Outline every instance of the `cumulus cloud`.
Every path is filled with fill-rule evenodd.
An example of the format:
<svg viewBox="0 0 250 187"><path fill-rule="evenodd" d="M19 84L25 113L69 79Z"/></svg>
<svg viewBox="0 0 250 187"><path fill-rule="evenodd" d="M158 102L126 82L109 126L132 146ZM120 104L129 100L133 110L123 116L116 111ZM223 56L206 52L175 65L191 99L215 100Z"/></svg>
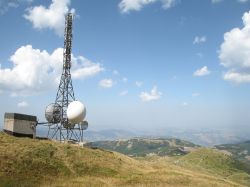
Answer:
<svg viewBox="0 0 250 187"><path fill-rule="evenodd" d="M122 0L119 4L119 6L121 13L129 13L131 11L139 11L145 6L149 4L152 4L157 2L161 2L164 9L168 9L174 6L180 0Z"/></svg>
<svg viewBox="0 0 250 187"><path fill-rule="evenodd" d="M212 3L218 3L224 1L222 0L211 0Z"/></svg>
<svg viewBox="0 0 250 187"><path fill-rule="evenodd" d="M158 100L161 98L162 94L161 91L160 93L155 85L152 90L149 92L141 92L141 94L139 96L143 102L147 102L151 101Z"/></svg>
<svg viewBox="0 0 250 187"><path fill-rule="evenodd" d="M184 103L183 101L182 106L187 107L185 106L189 106L189 103L185 102Z"/></svg>
<svg viewBox="0 0 250 187"><path fill-rule="evenodd" d="M220 64L226 68L227 68L227 72L224 75L224 79L230 81L237 83L249 83L250 81L250 12L245 12L242 18L243 22L243 28L234 28L230 31L225 33L224 36L224 40L220 47L220 48L219 54Z"/></svg>
<svg viewBox="0 0 250 187"><path fill-rule="evenodd" d="M203 76L208 75L212 72L209 71L207 66L205 66L197 70L192 74L195 76Z"/></svg>
<svg viewBox="0 0 250 187"><path fill-rule="evenodd" d="M30 105L25 101L23 101L17 104L17 106L21 108L28 107Z"/></svg>
<svg viewBox="0 0 250 187"><path fill-rule="evenodd" d="M197 36L196 36L193 41L193 44L197 44L206 42L207 39L206 36L199 36L201 37Z"/></svg>
<svg viewBox="0 0 250 187"><path fill-rule="evenodd" d="M122 0L119 4L120 11L123 13L127 13L131 11L132 10L137 11L141 10L142 7L148 4L150 4L156 2L156 0Z"/></svg>
<svg viewBox="0 0 250 187"><path fill-rule="evenodd" d="M137 87L141 87L143 84L144 83L140 81L136 81L135 84Z"/></svg>
<svg viewBox="0 0 250 187"><path fill-rule="evenodd" d="M245 3L250 1L250 0L235 0L240 3ZM218 3L224 1L222 0L211 0L212 3Z"/></svg>
<svg viewBox="0 0 250 187"><path fill-rule="evenodd" d="M4 14L5 13L11 8L15 8L19 7L20 4L25 3L30 3L34 0L1 0L0 3L0 14Z"/></svg>
<svg viewBox="0 0 250 187"><path fill-rule="evenodd" d="M123 77L122 80L123 83L127 83L128 81L129 80L125 77Z"/></svg>
<svg viewBox="0 0 250 187"><path fill-rule="evenodd" d="M123 91L118 94L121 96L126 96L128 93L128 91L126 90Z"/></svg>
<svg viewBox="0 0 250 187"><path fill-rule="evenodd" d="M204 56L203 53L196 53L196 55L200 58L202 58Z"/></svg>
<svg viewBox="0 0 250 187"><path fill-rule="evenodd" d="M164 4L162 6L164 9L168 9L176 5L179 1L180 0L162 0L162 4Z"/></svg>
<svg viewBox="0 0 250 187"><path fill-rule="evenodd" d="M104 71L104 69L100 63L94 63L89 60L86 58L82 56L74 57L72 54L72 64L73 62L71 74L73 79L85 79L85 78L94 76L98 74L103 71Z"/></svg>
<svg viewBox="0 0 250 187"><path fill-rule="evenodd" d="M194 92L193 94L192 92L192 97L196 97L200 96L200 93Z"/></svg>
<svg viewBox="0 0 250 187"><path fill-rule="evenodd" d="M34 49L31 45L27 45L19 48L10 58L10 63L12 63L12 68L4 68L0 66L0 86L4 91L8 91L13 95L30 95L46 91L58 85L62 69L63 55L63 48L58 48L54 50L51 54L44 50ZM100 64L91 62L82 56L74 57L76 56L72 55L72 77L76 79L81 79L89 77L95 75L100 72L104 70L104 69Z"/></svg>
<svg viewBox="0 0 250 187"><path fill-rule="evenodd" d="M109 88L113 87L114 83L115 82L111 79L104 79L99 82L99 86L103 88Z"/></svg>
<svg viewBox="0 0 250 187"><path fill-rule="evenodd" d="M249 2L249 0L238 0L238 2L243 3Z"/></svg>
<svg viewBox="0 0 250 187"><path fill-rule="evenodd" d="M248 73L242 73L231 71L229 71L225 73L224 76L224 80L231 81L237 83L249 83L250 81L250 74Z"/></svg>
<svg viewBox="0 0 250 187"><path fill-rule="evenodd" d="M52 1L51 5L47 8L41 5L39 6L32 7L27 10L27 14L24 15L24 18L31 22L34 28L39 29L46 29L46 28L54 30L58 35L62 36L64 31L64 25L65 15L69 10L68 6L70 5L70 0L52 0ZM74 12L73 8L71 11Z"/></svg>
<svg viewBox="0 0 250 187"><path fill-rule="evenodd" d="M115 70L114 69L112 73L115 75L119 75L119 71Z"/></svg>

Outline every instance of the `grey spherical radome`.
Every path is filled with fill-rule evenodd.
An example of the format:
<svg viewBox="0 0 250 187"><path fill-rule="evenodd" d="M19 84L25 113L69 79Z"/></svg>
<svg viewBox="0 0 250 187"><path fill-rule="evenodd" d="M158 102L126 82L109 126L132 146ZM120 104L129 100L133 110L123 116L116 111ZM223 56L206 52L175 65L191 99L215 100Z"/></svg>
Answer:
<svg viewBox="0 0 250 187"><path fill-rule="evenodd" d="M61 120L61 106L55 103L51 103L53 104L49 104L46 108L45 113L45 117L48 122L51 123L56 124L54 123L59 123Z"/></svg>

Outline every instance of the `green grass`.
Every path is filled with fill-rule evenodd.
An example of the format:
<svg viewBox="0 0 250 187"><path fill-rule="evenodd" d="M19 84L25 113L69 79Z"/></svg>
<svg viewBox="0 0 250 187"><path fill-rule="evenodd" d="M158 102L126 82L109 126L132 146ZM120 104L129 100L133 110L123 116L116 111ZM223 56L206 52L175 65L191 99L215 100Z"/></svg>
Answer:
<svg viewBox="0 0 250 187"><path fill-rule="evenodd" d="M214 146L218 149L221 150L226 151L231 154L234 158L243 162L250 167L250 141L245 141L247 142L243 142L234 144L225 144Z"/></svg>
<svg viewBox="0 0 250 187"><path fill-rule="evenodd" d="M250 187L250 176L248 173L248 168L241 162L228 155L221 152L215 149L202 148L186 155L175 161L176 164L195 170L198 170L203 172L204 173L210 173L214 175L222 176L231 180L247 185L247 183Z"/></svg>
<svg viewBox="0 0 250 187"><path fill-rule="evenodd" d="M28 185L39 184L44 180L53 178L76 177L86 175L112 177L127 171L123 166L124 165L129 168L133 167L132 173L137 171L133 166L138 164L136 163L130 164L130 162L137 162L128 158L124 159L118 158L116 154L111 152L86 148L81 148L71 145L61 144L50 141L33 140L28 138L16 138L0 133L0 181L4 181L4 184L8 184L17 185L21 183L24 183Z"/></svg>
<svg viewBox="0 0 250 187"><path fill-rule="evenodd" d="M154 186L200 186L204 187L215 186L236 186L247 185L249 180L249 175L243 171L238 172L238 167L234 172L232 162L219 162L227 165L228 163L232 169L232 174L226 178L219 171L216 175L207 171L210 163L214 169L219 168L215 160L205 165L200 165L205 171L198 171L194 168L189 167L185 165L176 165L168 157L157 157L137 160L118 153L97 149L93 149L85 147L79 147L74 145L62 144L56 142L44 140L35 140L27 138L16 138L0 132L0 186L63 186ZM225 169L228 172L227 166L223 166L221 170ZM184 158L191 164L192 162L187 159L189 155Z"/></svg>

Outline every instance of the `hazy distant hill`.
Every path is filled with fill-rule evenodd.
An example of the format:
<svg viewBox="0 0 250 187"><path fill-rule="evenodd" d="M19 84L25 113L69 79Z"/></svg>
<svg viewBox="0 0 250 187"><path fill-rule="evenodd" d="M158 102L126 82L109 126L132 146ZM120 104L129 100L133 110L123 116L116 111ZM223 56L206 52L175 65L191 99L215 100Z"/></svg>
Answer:
<svg viewBox="0 0 250 187"><path fill-rule="evenodd" d="M226 130L225 129L215 130L203 129L197 130L185 129L187 130L181 129L167 128L165 129L160 129L152 131L134 131L117 129L97 130L98 131L87 130L84 135L85 139L89 141L100 141L109 140L130 139L136 137L145 137L149 138L153 137L172 138L180 139L195 143L196 144L204 146L211 146L223 144L234 143L245 141L250 137L250 132L246 132L246 135L239 132Z"/></svg>
<svg viewBox="0 0 250 187"><path fill-rule="evenodd" d="M152 139L148 138L133 138L128 140L106 141L100 141L88 143L87 145L93 147L97 147L113 151L115 151L131 156L145 156L149 155L168 156L177 156L186 154L192 150L193 150L199 147L199 146L187 141L182 140L173 138L156 138Z"/></svg>
<svg viewBox="0 0 250 187"><path fill-rule="evenodd" d="M200 145L207 146L211 146L228 143L232 143L241 142L247 140L250 136L250 132L246 130L244 134L240 132L226 130L226 129L215 130L203 129L198 130L186 129L180 129L174 128L169 127L169 128L161 129L147 130L143 131L137 130L112 129L98 130L89 130L89 129L84 132L84 139L88 141L104 141L109 140L130 139L136 137L145 137L149 138L153 137L174 138L186 140L194 143ZM37 132L38 136L47 136L47 129L41 126L37 128Z"/></svg>
<svg viewBox="0 0 250 187"><path fill-rule="evenodd" d="M108 129L104 130L95 130L97 131L92 130L88 130L84 131L84 139L88 141L94 141L109 140L126 139L138 136L138 135L142 135L139 133L134 133L130 131L119 129ZM48 128L40 127L39 128L38 126L37 131L38 136L45 137L47 136Z"/></svg>
<svg viewBox="0 0 250 187"><path fill-rule="evenodd" d="M64 144L45 140L35 140L27 138L16 138L0 132L0 186L72 186L132 186L176 186L180 187L189 186L205 187L216 186L221 187L250 186L249 181L250 177L233 158L215 150L207 149L199 149L184 156L171 157L163 157L153 156L138 160L126 156L119 153L85 147L79 147L75 145Z"/></svg>
<svg viewBox="0 0 250 187"><path fill-rule="evenodd" d="M149 135L159 137L172 137L189 141L199 145L206 146L211 146L223 144L230 144L234 143L241 142L248 140L250 136L250 129L225 129L227 128L219 129L208 129L210 128L195 129L189 128L191 129L173 128L166 128L164 129L156 129L152 132L149 133Z"/></svg>
<svg viewBox="0 0 250 187"><path fill-rule="evenodd" d="M245 142L234 144L227 144L219 145L215 146L216 148L225 152L237 159L244 162L245 163L249 165L250 165L250 141L245 141Z"/></svg>

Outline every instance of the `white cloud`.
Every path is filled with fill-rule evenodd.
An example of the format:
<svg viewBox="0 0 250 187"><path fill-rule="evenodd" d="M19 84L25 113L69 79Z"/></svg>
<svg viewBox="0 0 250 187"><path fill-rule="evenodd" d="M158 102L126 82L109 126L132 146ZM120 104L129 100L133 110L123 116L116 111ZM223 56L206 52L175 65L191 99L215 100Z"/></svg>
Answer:
<svg viewBox="0 0 250 187"><path fill-rule="evenodd" d="M151 101L158 100L161 98L162 94L162 93L158 91L156 86L154 86L152 90L150 91L152 92L147 93L149 92L141 92L141 94L139 96L143 102L147 102Z"/></svg>
<svg viewBox="0 0 250 187"><path fill-rule="evenodd" d="M73 79L85 79L85 78L94 76L103 71L104 71L104 69L101 64L92 62L86 58L82 56L80 56L76 57L72 56L72 64L73 62L71 74Z"/></svg>
<svg viewBox="0 0 250 187"><path fill-rule="evenodd" d="M209 75L211 73L208 69L207 66L205 66L200 69L196 70L193 74L195 76L202 76Z"/></svg>
<svg viewBox="0 0 250 187"><path fill-rule="evenodd" d="M42 29L46 28L54 30L58 35L62 36L64 31L64 25L65 15L69 10L68 5L69 7L70 1L71 0L52 0L52 1L51 5L47 8L41 5L30 8L27 10L27 14L24 15L25 19L26 19L31 22L34 28L38 29ZM74 12L74 9L70 11Z"/></svg>
<svg viewBox="0 0 250 187"><path fill-rule="evenodd" d="M203 53L196 53L196 55L200 58L202 58L204 56Z"/></svg>
<svg viewBox="0 0 250 187"><path fill-rule="evenodd" d="M183 102L182 105L183 106L185 107L189 105L189 103L185 102Z"/></svg>
<svg viewBox="0 0 250 187"><path fill-rule="evenodd" d="M200 96L200 93L194 92L193 94L192 92L192 97L196 97Z"/></svg>
<svg viewBox="0 0 250 187"><path fill-rule="evenodd" d="M240 3L245 3L250 1L250 0L235 0ZM224 1L222 0L211 0L212 3L218 3Z"/></svg>
<svg viewBox="0 0 250 187"><path fill-rule="evenodd" d="M224 80L231 81L237 83L249 83L250 81L250 73L242 73L231 71L229 71L225 73L224 76Z"/></svg>
<svg viewBox="0 0 250 187"><path fill-rule="evenodd" d="M250 83L250 12L245 12L242 18L243 22L243 28L234 28L230 31L224 34L224 40L220 47L219 56L220 61L221 65L228 69L228 70L224 75L224 79L230 81L237 83Z"/></svg>
<svg viewBox="0 0 250 187"><path fill-rule="evenodd" d="M105 88L110 88L114 85L114 81L111 79L104 79L99 82L99 86Z"/></svg>
<svg viewBox="0 0 250 187"><path fill-rule="evenodd" d="M224 1L222 0L211 0L212 3L218 3Z"/></svg>
<svg viewBox="0 0 250 187"><path fill-rule="evenodd" d="M21 108L26 107L30 106L29 105L26 101L23 101L17 104L17 106Z"/></svg>
<svg viewBox="0 0 250 187"><path fill-rule="evenodd" d="M156 0L123 0L119 3L119 7L122 13L127 13L131 11L132 10L137 11L141 10L142 7L148 4L156 2Z"/></svg>
<svg viewBox="0 0 250 187"><path fill-rule="evenodd" d="M50 54L45 50L34 49L31 45L21 46L10 58L10 61L14 67L10 68L2 68L0 65L0 86L2 89L11 93L11 95L30 95L46 91L57 86L59 81L62 69L63 53L63 48L57 48ZM76 79L81 79L89 77L95 75L100 72L104 70L102 66L97 63L93 63L81 56L75 57L72 54L72 77Z"/></svg>
<svg viewBox="0 0 250 187"><path fill-rule="evenodd" d="M122 81L123 83L127 83L128 79L125 77L123 77Z"/></svg>
<svg viewBox="0 0 250 187"><path fill-rule="evenodd" d="M194 39L193 44L197 44L206 42L207 40L206 36L200 36L202 37L196 36Z"/></svg>
<svg viewBox="0 0 250 187"><path fill-rule="evenodd" d="M112 73L115 75L119 75L119 71L115 70L114 69Z"/></svg>
<svg viewBox="0 0 250 187"><path fill-rule="evenodd" d="M164 9L168 9L176 5L177 2L178 4L179 0L162 0L163 7Z"/></svg>
<svg viewBox="0 0 250 187"><path fill-rule="evenodd" d="M122 0L119 4L120 11L123 13L129 13L131 11L139 11L145 6L149 4L152 4L157 2L161 2L164 9L168 9L174 6L180 0Z"/></svg>
<svg viewBox="0 0 250 187"><path fill-rule="evenodd" d="M143 84L144 83L140 81L136 81L135 84L137 87L141 87Z"/></svg>
<svg viewBox="0 0 250 187"><path fill-rule="evenodd" d="M123 91L118 94L121 96L126 96L128 93L128 91L126 90Z"/></svg>
<svg viewBox="0 0 250 187"><path fill-rule="evenodd" d="M249 0L238 0L238 2L243 3L249 2Z"/></svg>
<svg viewBox="0 0 250 187"><path fill-rule="evenodd" d="M25 3L30 3L34 0L0 0L0 14L4 14L5 13L11 8L15 8L19 7L20 4Z"/></svg>

